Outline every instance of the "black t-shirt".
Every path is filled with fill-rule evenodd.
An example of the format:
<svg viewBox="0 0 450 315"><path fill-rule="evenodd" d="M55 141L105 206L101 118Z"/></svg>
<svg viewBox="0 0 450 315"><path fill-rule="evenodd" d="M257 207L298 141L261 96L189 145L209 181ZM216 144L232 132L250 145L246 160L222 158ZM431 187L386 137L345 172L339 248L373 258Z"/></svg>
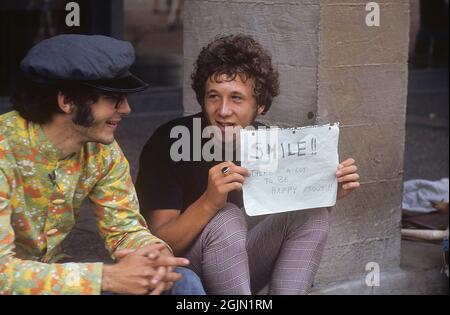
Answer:
<svg viewBox="0 0 450 315"><path fill-rule="evenodd" d="M157 129L145 145L140 157L140 164L136 184L136 189L142 213L158 209L176 209L184 211L206 191L208 180L208 169L224 161L204 161L202 156L200 161L193 161L193 137L199 135L194 135L193 126L194 118L200 119L202 131L208 124L202 113L199 113L194 115L175 119L163 125ZM190 142L190 161L173 161L170 155L170 151L172 144L180 138L170 138L171 129L177 126L185 126L189 131L191 137ZM228 201L235 204L240 207L243 205L242 192L238 191L232 191L228 196ZM201 147L210 139L201 139ZM235 162L238 166L241 163Z"/></svg>

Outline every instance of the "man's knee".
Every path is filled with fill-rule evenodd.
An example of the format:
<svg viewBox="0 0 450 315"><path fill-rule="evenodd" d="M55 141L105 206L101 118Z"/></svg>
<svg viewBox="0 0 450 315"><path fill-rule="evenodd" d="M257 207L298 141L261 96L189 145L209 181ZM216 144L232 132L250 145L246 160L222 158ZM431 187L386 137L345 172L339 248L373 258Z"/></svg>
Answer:
<svg viewBox="0 0 450 315"><path fill-rule="evenodd" d="M330 221L330 213L328 209L326 208L318 208L314 209L310 209L308 214L309 218L309 220L313 222L313 224L321 226L324 228L329 229Z"/></svg>
<svg viewBox="0 0 450 315"><path fill-rule="evenodd" d="M298 229L304 229L312 231L318 235L318 237L323 238L323 240L326 240L329 232L330 226L330 211L326 208L318 208L314 209L311 209L299 211L289 212L286 219L291 228Z"/></svg>
<svg viewBox="0 0 450 315"><path fill-rule="evenodd" d="M240 230L247 229L245 218L243 211L235 205L231 203L227 203L222 209L220 209L207 225L208 228L213 229L220 229L222 230L227 228L231 228L233 230Z"/></svg>
<svg viewBox="0 0 450 315"><path fill-rule="evenodd" d="M211 240L212 239L219 240L222 242L232 242L234 243L241 239L245 243L247 232L247 226L244 213L240 208L235 205L231 203L227 203L224 208L220 209L214 217L210 221L206 226L204 232L206 233L206 237Z"/></svg>
<svg viewBox="0 0 450 315"><path fill-rule="evenodd" d="M330 228L330 211L326 208L319 208L312 210L311 218L310 216L309 220L311 220L311 226L321 234L324 241L327 239Z"/></svg>

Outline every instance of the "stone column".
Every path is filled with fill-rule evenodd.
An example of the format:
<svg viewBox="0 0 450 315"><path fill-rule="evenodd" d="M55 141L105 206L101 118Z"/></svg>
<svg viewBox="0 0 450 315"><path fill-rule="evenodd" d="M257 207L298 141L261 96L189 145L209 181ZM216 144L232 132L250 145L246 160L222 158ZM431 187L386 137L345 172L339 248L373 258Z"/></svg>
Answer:
<svg viewBox="0 0 450 315"><path fill-rule="evenodd" d="M407 86L407 74L409 18L409 1L378 1L380 8L380 26L368 27L365 23L367 1L345 1L321 1L320 26L318 86L318 122L339 121L342 125L339 150L341 159L351 156L357 159L362 186L358 192L339 203L333 212L333 223L326 251L317 279L327 282L340 280L364 273L366 264L370 262L378 263L382 272L398 267L400 263L400 231L403 163Z"/></svg>

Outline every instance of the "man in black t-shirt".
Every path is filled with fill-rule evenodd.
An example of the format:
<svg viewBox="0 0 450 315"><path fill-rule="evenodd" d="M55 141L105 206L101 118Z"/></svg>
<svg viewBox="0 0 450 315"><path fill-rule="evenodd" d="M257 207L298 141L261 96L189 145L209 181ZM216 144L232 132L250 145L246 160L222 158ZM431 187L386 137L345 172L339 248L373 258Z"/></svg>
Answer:
<svg viewBox="0 0 450 315"><path fill-rule="evenodd" d="M278 73L274 70L269 54L249 35L230 35L217 38L204 48L197 59L192 77L192 85L198 101L202 107L202 112L195 115L176 119L165 124L156 131L146 144L141 155L136 187L142 211L153 233L168 243L177 255L183 255L191 261L190 267L199 275L208 294L247 294L256 293L269 283L269 294L306 294L311 287L321 259L329 230L329 209L321 208L270 215L249 230L244 216L241 188L250 172L229 158L228 150L220 150L221 159L212 159L208 144L212 143L226 149L231 148L231 156L235 154L237 127L257 126L255 119L269 110L273 100L279 93ZM336 175L339 183L338 200L359 187L357 169L354 160L350 158L340 163Z"/></svg>

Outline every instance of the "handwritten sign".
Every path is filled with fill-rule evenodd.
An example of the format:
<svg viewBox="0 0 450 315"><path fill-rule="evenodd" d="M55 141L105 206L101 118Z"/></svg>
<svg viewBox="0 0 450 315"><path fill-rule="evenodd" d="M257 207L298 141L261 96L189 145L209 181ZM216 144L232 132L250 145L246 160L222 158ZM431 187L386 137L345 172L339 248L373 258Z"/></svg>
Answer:
<svg viewBox="0 0 450 315"><path fill-rule="evenodd" d="M240 134L240 146L241 165L249 170L252 175L244 181L243 192L244 205L247 214L251 216L330 206L335 205L337 192L337 182L335 173L339 162L338 155L339 123L326 125L284 129L274 128L251 130L242 130Z"/></svg>

